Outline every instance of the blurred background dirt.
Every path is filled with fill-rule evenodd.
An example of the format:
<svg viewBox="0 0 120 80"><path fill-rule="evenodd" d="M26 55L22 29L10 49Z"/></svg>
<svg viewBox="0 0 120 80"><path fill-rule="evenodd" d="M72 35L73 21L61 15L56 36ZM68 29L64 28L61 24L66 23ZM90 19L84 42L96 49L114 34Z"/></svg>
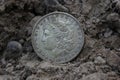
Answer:
<svg viewBox="0 0 120 80"><path fill-rule="evenodd" d="M118 0L57 0L50 0L37 0L0 0L0 80L120 80L120 1ZM85 37L85 43L84 47L82 51L75 59L70 62L63 64L52 64L44 61L37 56L32 47L31 42L31 32L33 27L32 26L30 21L34 18L34 19L39 16L40 17L45 15L48 13L53 12L56 11L61 11L66 12L72 15L77 18L80 23L82 28L84 29ZM13 55L15 56L11 56L11 54ZM15 58L13 57L16 56Z"/></svg>

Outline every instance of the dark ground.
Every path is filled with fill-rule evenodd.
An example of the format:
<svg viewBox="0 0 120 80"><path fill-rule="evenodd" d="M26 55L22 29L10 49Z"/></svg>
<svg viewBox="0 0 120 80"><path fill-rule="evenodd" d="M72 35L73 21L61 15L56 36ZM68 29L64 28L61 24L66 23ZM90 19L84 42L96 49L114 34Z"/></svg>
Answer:
<svg viewBox="0 0 120 80"><path fill-rule="evenodd" d="M60 7L56 6L52 3L48 4L48 3L44 4L43 0L0 0L0 61L0 80L120 80L120 1L118 0L59 0L60 4L62 4ZM84 47L82 51L78 56L77 58L70 62L65 64L52 64L44 61L39 58L34 51L31 45L31 31L33 27L31 27L30 22L34 17L38 16L42 16L46 14L52 12L57 10L67 12L71 14L76 17L81 24L81 26L84 30L85 36L85 43ZM4 65L2 59L8 56L7 45L10 41L15 41L19 42L22 46L23 48L21 55L17 59L13 59L13 57L9 57L9 58ZM18 52L14 55L17 56Z"/></svg>

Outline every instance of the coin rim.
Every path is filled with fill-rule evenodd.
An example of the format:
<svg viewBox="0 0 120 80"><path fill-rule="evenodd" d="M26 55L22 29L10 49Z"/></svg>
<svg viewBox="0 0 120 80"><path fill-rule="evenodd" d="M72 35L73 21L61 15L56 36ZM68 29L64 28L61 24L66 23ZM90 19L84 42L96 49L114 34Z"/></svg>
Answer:
<svg viewBox="0 0 120 80"><path fill-rule="evenodd" d="M77 55L81 52L82 48L84 45L84 38L85 40L83 28L80 26L80 22L73 16L70 14L63 12L53 12L48 14L47 14L42 17L36 21L36 22L33 26L33 28L31 38L33 48L36 54L42 59L49 62L54 63L64 63L68 62L72 60L76 57L77 57ZM57 61L53 62L55 61L51 61L48 59L48 55L47 58L43 57L40 53L39 54L36 48L35 50L35 44L34 46L35 42L34 44L34 38L33 37L35 36L33 36L35 29L41 20L45 18L50 15L54 15L52 14L61 14L69 16L75 20L79 26L79 27L81 30L82 39L83 43L81 45L81 49L77 52L79 53L75 53L73 57L72 55L72 57L65 60L66 61L55 62ZM54 60L54 59L53 58L53 60Z"/></svg>

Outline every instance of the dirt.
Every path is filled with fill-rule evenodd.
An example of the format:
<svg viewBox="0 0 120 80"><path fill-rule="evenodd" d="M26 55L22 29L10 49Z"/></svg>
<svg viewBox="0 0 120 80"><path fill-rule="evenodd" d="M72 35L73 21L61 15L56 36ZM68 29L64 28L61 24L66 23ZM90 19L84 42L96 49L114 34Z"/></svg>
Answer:
<svg viewBox="0 0 120 80"><path fill-rule="evenodd" d="M118 0L58 0L60 6L59 6L54 3L49 3L51 2L46 3L45 4L43 0L0 0L0 80L120 80L120 1ZM82 28L83 28L85 35L85 44L82 51L75 59L70 62L63 64L54 64L44 61L37 56L32 47L31 42L31 32L33 27L32 27L30 22L34 17L38 16L40 17L48 13L56 11L63 11L73 15L73 16L77 18L80 23ZM6 63L3 62L3 58L5 58L4 54L8 55L6 54L8 53L7 49L7 46L10 41L16 41L20 44L22 45L22 53L16 52L15 57L17 54L21 54L21 56L18 56L17 59L13 59L13 57L10 57L7 61L6 59Z"/></svg>

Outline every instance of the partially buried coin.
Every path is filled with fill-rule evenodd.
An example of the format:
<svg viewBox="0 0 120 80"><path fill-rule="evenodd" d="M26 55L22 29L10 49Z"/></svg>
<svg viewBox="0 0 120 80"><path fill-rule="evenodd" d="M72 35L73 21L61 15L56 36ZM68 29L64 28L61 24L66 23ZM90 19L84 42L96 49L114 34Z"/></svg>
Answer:
<svg viewBox="0 0 120 80"><path fill-rule="evenodd" d="M47 61L49 61L53 63L64 63L69 61L75 58L80 52L84 44L84 35L83 30L80 25L79 21L77 21L77 19L71 15L67 13L61 12L54 12L46 15L37 20L34 26L32 33L32 44L35 51L39 57Z"/></svg>

